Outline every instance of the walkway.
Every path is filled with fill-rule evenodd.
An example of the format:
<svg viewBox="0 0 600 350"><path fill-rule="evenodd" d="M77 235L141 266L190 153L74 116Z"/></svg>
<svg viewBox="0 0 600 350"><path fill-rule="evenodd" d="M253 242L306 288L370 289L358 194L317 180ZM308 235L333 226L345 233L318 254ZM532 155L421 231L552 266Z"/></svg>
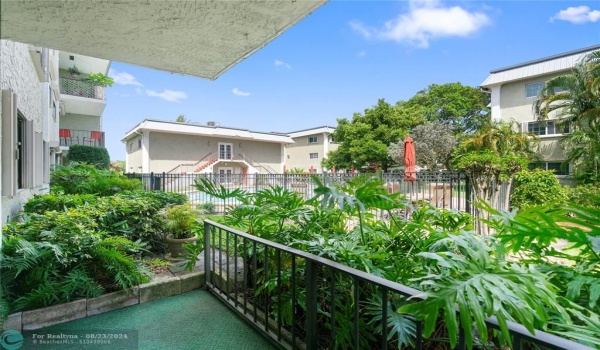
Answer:
<svg viewBox="0 0 600 350"><path fill-rule="evenodd" d="M26 332L25 337L29 338L33 334L82 334L105 333L110 330L117 334L129 330L136 330L138 334L138 347L123 340L120 344L116 341L104 345L100 342L96 345L90 344L86 345L46 347L44 349L62 349L135 350L199 350L276 349L273 345L207 291L198 290L151 302L137 305L33 331Z"/></svg>

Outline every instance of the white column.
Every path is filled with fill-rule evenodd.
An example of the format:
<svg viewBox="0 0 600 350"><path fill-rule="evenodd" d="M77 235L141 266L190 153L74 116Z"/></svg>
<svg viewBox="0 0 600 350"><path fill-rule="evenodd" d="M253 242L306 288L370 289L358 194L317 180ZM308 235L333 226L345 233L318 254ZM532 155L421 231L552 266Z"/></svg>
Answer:
<svg viewBox="0 0 600 350"><path fill-rule="evenodd" d="M501 120L502 116L501 117L500 100L501 85L496 85L498 86L492 86L491 89L491 119L494 120Z"/></svg>
<svg viewBox="0 0 600 350"><path fill-rule="evenodd" d="M149 146L150 132L148 131L143 131L142 136L141 134L142 140L142 173L149 173L150 171L150 167Z"/></svg>

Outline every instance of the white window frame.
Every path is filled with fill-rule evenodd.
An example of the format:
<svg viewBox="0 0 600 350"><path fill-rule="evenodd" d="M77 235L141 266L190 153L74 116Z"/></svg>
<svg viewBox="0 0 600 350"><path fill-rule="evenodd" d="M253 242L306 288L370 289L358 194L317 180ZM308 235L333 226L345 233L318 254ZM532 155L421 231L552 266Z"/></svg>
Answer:
<svg viewBox="0 0 600 350"><path fill-rule="evenodd" d="M218 159L221 160L231 160L234 158L233 155L233 143L225 143L219 142L218 145L218 151L217 149L218 155ZM222 146L225 147L223 151L223 156L222 158L221 149ZM227 157L227 148L229 145L229 157Z"/></svg>
<svg viewBox="0 0 600 350"><path fill-rule="evenodd" d="M563 162L557 161L543 161L545 162L541 162L529 163L534 165L533 169L552 170L558 170L556 169L548 169L548 166L550 163L555 164L560 164L559 168L560 167L562 167ZM566 174L557 174L555 171L555 176L559 177L563 177L567 176L571 174L571 166L570 162L567 166L566 170ZM539 167L534 166L537 164L540 165L544 165L541 167L537 166Z"/></svg>
<svg viewBox="0 0 600 350"><path fill-rule="evenodd" d="M550 120L545 122L546 125L543 127L544 132L543 134L534 132L535 131L530 131L532 125L537 124L538 126L538 130L542 130L542 128L540 124L545 123L543 122L533 121L527 122L524 128L524 131L535 134L538 136L549 136L562 135L570 133L570 128L567 129L567 132L560 132L560 129L554 120ZM553 133L549 132L549 125L552 125Z"/></svg>
<svg viewBox="0 0 600 350"><path fill-rule="evenodd" d="M535 98L539 96L539 92L544 88L545 84L545 82L543 81L536 81L538 82L534 82L526 84L525 85L525 97L529 99L530 98ZM538 90L537 94L530 96L528 96L528 87L535 84L541 84L541 86Z"/></svg>
<svg viewBox="0 0 600 350"><path fill-rule="evenodd" d="M316 153L309 153L309 159L319 159L318 152L314 152Z"/></svg>
<svg viewBox="0 0 600 350"><path fill-rule="evenodd" d="M308 143L311 144L317 144L318 142L318 136L309 136L308 139Z"/></svg>

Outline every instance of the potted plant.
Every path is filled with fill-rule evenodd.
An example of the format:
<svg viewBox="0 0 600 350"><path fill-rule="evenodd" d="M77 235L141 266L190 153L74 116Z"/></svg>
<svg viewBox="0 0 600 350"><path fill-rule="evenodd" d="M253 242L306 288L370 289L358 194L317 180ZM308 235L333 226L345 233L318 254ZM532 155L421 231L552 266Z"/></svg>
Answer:
<svg viewBox="0 0 600 350"><path fill-rule="evenodd" d="M172 258L177 258L186 252L186 249L182 246L186 243L196 243L198 238L192 230L196 223L197 213L195 209L188 203L180 205L177 205L165 208L161 212L164 224L164 230L167 235L166 240Z"/></svg>
<svg viewBox="0 0 600 350"><path fill-rule="evenodd" d="M73 78L74 77L79 77L79 76L81 73L75 65L72 65L74 66L68 68L67 70Z"/></svg>

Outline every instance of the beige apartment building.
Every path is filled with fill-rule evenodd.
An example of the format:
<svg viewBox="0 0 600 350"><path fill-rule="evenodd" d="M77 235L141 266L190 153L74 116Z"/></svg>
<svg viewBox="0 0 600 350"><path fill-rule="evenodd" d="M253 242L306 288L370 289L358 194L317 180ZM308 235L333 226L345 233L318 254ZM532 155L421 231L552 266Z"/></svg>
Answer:
<svg viewBox="0 0 600 350"><path fill-rule="evenodd" d="M530 132L538 135L540 139L540 153L542 161L530 166L550 170L554 170L558 177L565 177L572 173L571 165L565 166L565 160L560 141L569 130L564 128L560 129L552 119L544 124L537 122L533 113L533 104L539 93L544 86L545 82L555 77L566 74L587 54L600 49L600 45L595 45L577 50L493 70L480 86L491 93L491 107L492 119L508 121L514 120L521 124L522 131Z"/></svg>
<svg viewBox="0 0 600 350"><path fill-rule="evenodd" d="M136 173L207 173L232 174L283 173L285 145L295 142L288 135L276 133L266 133L227 127L221 127L217 122L210 122L204 125L153 120L147 120L141 122L128 132L122 140L125 144L126 150L126 171Z"/></svg>
<svg viewBox="0 0 600 350"><path fill-rule="evenodd" d="M302 130L287 133L293 139L294 143L286 145L286 151L285 164L287 170L294 169L301 169L307 172L320 173L328 171L328 169L323 169L321 162L323 158L327 157L328 152L336 150L338 146L333 139L332 134L336 128L329 126L323 126Z"/></svg>

